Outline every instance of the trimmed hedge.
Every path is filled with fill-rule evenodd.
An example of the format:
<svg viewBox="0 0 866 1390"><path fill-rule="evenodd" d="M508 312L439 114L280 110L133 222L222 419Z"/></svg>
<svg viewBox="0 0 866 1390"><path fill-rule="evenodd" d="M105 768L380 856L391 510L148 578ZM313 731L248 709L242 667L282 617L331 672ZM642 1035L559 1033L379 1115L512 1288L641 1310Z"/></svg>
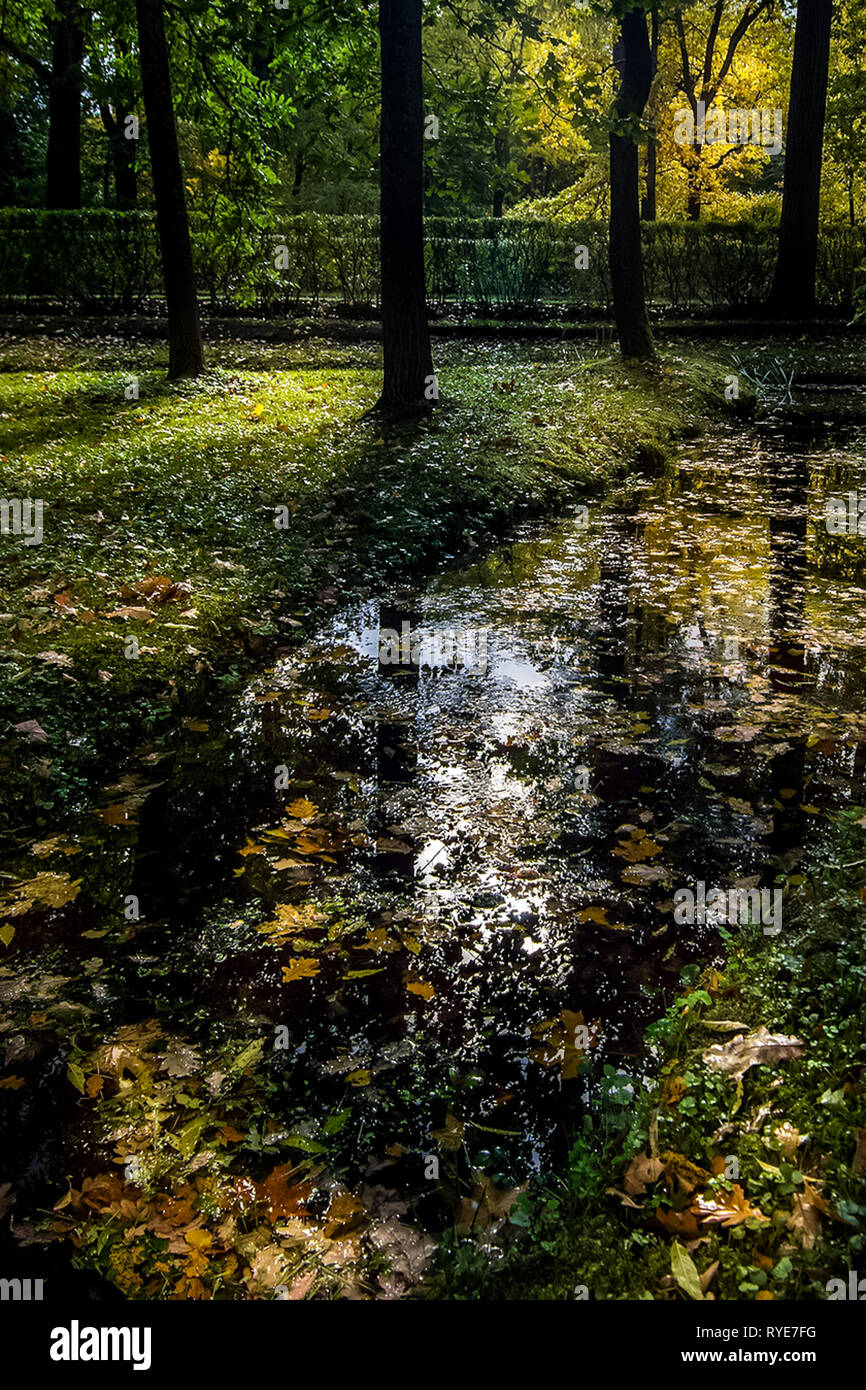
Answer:
<svg viewBox="0 0 866 1390"><path fill-rule="evenodd" d="M379 290L377 217L307 213L282 218L236 210L211 217L194 214L190 222L201 297L215 310L252 310L263 316L315 312L327 303L345 308L377 306ZM557 305L592 312L611 308L606 224L601 221L428 218L426 248L429 298L433 309L479 314L552 312ZM49 301L72 311L126 313L154 308L162 293L155 219L150 212L6 210L0 210L0 299L8 309ZM768 290L776 256L777 228L767 223L644 223L645 278L650 301L676 311L744 311L760 303ZM819 245L818 298L825 309L851 310L858 267L866 261L866 230L835 225L823 227ZM578 267L582 246L588 253L588 268Z"/></svg>

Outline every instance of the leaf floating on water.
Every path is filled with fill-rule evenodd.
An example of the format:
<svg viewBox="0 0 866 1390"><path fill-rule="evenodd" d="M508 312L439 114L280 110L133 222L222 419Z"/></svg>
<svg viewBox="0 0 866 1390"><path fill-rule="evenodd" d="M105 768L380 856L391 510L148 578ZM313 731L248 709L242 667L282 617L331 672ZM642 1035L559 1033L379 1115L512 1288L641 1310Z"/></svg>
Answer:
<svg viewBox="0 0 866 1390"><path fill-rule="evenodd" d="M465 1125L450 1112L446 1116L443 1127L430 1131L431 1137L439 1144L441 1148L450 1151L456 1151L462 1147L465 1133Z"/></svg>
<svg viewBox="0 0 866 1390"><path fill-rule="evenodd" d="M62 908L77 897L80 891L82 880L72 880L69 874L61 873L43 872L19 885L14 891L17 901L8 902L0 908L0 917L12 917L24 914L38 905L55 909Z"/></svg>
<svg viewBox="0 0 866 1390"><path fill-rule="evenodd" d="M417 981L409 981L406 987L408 992L419 996L429 1001L435 996L435 990L431 983Z"/></svg>
<svg viewBox="0 0 866 1390"><path fill-rule="evenodd" d="M626 859L631 863L638 863L646 859L652 858L663 852L662 847L646 836L646 832L638 830L632 832L631 839L622 843L613 850L614 854Z"/></svg>
<svg viewBox="0 0 866 1390"><path fill-rule="evenodd" d="M611 922L608 918L608 909L600 906L596 905L585 909L577 914L577 921L581 923L591 922L597 925L613 930L629 930L627 924L620 922Z"/></svg>
<svg viewBox="0 0 866 1390"><path fill-rule="evenodd" d="M564 1009L558 1018L543 1021L533 1026L532 1035L538 1041L529 1051L530 1059L544 1066L552 1067L559 1066L564 1080L576 1078L581 1064L588 1056L590 1050L601 1039L601 1026L599 1020L587 1026L582 1013Z"/></svg>
<svg viewBox="0 0 866 1390"><path fill-rule="evenodd" d="M305 798L300 798L285 806L286 813L291 817L300 820L310 820L317 814L318 809L312 802Z"/></svg>
<svg viewBox="0 0 866 1390"><path fill-rule="evenodd" d="M282 983L289 983L299 979L310 978L318 974L320 969L319 963L315 958L299 957L289 965L282 967Z"/></svg>

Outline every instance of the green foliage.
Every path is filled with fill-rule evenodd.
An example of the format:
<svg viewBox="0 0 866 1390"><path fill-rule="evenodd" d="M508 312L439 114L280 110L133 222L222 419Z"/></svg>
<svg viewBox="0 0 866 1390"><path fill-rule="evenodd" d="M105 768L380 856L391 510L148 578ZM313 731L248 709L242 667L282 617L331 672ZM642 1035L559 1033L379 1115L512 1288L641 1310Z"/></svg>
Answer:
<svg viewBox="0 0 866 1390"><path fill-rule="evenodd" d="M199 289L214 309L253 310L264 315L317 311L326 302L342 306L376 306L379 292L378 218L361 214L303 213L284 217L259 205L241 206L224 197L190 218ZM438 310L482 314L530 312L563 304L573 309L608 309L610 296L606 224L599 221L533 216L474 219L434 217L427 221L427 267L430 304ZM49 299L69 309L131 312L159 293L159 262L154 221L147 212L119 213L104 209L69 212L0 210L0 297L10 304ZM643 224L645 275L649 300L675 312L699 308L714 312L749 309L763 301L775 263L777 232L773 223L659 223ZM853 302L857 269L866 254L866 231L832 224L823 228L819 245L818 296L824 308L849 310ZM588 250L586 269L575 265L578 247Z"/></svg>

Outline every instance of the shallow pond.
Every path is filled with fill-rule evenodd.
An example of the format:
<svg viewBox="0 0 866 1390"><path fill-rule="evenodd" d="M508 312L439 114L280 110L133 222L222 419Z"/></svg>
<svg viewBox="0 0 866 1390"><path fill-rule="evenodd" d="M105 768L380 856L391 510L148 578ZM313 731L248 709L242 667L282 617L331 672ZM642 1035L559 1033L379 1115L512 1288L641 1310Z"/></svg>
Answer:
<svg viewBox="0 0 866 1390"><path fill-rule="evenodd" d="M625 1103L639 1077L642 1029L664 1011L686 963L712 961L720 946L714 920L681 921L674 898L699 886L780 891L824 834L827 812L862 800L866 755L866 594L852 579L862 539L827 535L825 501L866 483L859 430L830 430L814 397L812 422L733 425L686 447L676 465L626 496L522 529L508 542L416 589L370 596L335 611L314 640L285 656L171 748L146 748L79 829L11 848L4 861L5 924L15 928L0 975L8 1069L22 1083L2 1090L4 1180L17 1190L19 1219L112 1159L133 1185L153 1177L154 1141L119 1113L123 1094L168 1036L158 1071L178 1082L160 1120L170 1130L180 1083L186 1119L201 1102L192 1079L233 1041L247 1048L268 1079L228 1114L239 1141L231 1171L260 1173L277 1160L313 1164L353 1185L382 1172L402 1211L435 1228L442 1196L428 1199L427 1155L466 1150L510 1182L556 1162L571 1130L607 1091ZM204 1124L175 1145L186 1163L206 1169L215 1149ZM87 1104L117 1094L108 1132Z"/></svg>

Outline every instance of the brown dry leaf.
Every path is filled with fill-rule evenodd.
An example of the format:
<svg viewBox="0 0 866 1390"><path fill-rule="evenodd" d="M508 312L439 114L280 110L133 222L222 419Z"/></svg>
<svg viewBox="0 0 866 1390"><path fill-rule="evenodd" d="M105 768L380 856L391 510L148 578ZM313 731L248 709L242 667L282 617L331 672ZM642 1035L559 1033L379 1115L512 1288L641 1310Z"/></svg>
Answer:
<svg viewBox="0 0 866 1390"><path fill-rule="evenodd" d="M282 1291L277 1294L277 1301L299 1301L305 1299L315 1283L316 1273L311 1272L298 1278L288 1287L283 1286Z"/></svg>
<svg viewBox="0 0 866 1390"><path fill-rule="evenodd" d="M667 1076L662 1079L661 1104L668 1107L678 1104L688 1090L687 1084L682 1076Z"/></svg>
<svg viewBox="0 0 866 1390"><path fill-rule="evenodd" d="M819 1210L808 1201L805 1195L797 1193L793 1198L793 1210L787 1221L787 1225L796 1239L804 1249L809 1250L813 1249L820 1239L821 1231L821 1220Z"/></svg>
<svg viewBox="0 0 866 1390"><path fill-rule="evenodd" d="M664 1171L665 1165L662 1161L656 1158L651 1158L642 1152L633 1158L625 1171L624 1184L627 1193L633 1195L646 1195L646 1183L654 1183Z"/></svg>
<svg viewBox="0 0 866 1390"><path fill-rule="evenodd" d="M36 654L36 659L44 662L67 670L73 666L73 661L71 657L65 654L54 651L46 651Z"/></svg>
<svg viewBox="0 0 866 1390"><path fill-rule="evenodd" d="M866 1128L859 1128L856 1132L856 1147L854 1156L851 1165L851 1172L853 1176L859 1177L866 1173Z"/></svg>
<svg viewBox="0 0 866 1390"><path fill-rule="evenodd" d="M25 736L30 742L43 743L48 741L48 736L42 727L35 719L31 719L19 723L13 726L13 731Z"/></svg>
<svg viewBox="0 0 866 1390"><path fill-rule="evenodd" d="M645 885L657 882L667 877L667 871L662 867L643 864L636 864L629 866L623 870L621 876L624 882L637 885Z"/></svg>
<svg viewBox="0 0 866 1390"><path fill-rule="evenodd" d="M431 983L416 981L408 981L406 987L408 992L419 996L429 1001L435 996L435 990Z"/></svg>
<svg viewBox="0 0 866 1390"><path fill-rule="evenodd" d="M632 832L632 838L623 842L613 850L613 854L625 859L630 863L635 864L654 857L663 852L662 847L646 836L645 832Z"/></svg>
<svg viewBox="0 0 866 1390"><path fill-rule="evenodd" d="M700 1276L700 1284L702 1292L706 1293L718 1270L720 1262L716 1261L707 1268Z"/></svg>
<svg viewBox="0 0 866 1390"><path fill-rule="evenodd" d="M798 1130L786 1121L772 1131L773 1142L784 1158L790 1162L794 1161L797 1149L801 1141L801 1137Z"/></svg>
<svg viewBox="0 0 866 1390"><path fill-rule="evenodd" d="M730 1194L721 1195L719 1200L703 1196L696 1198L692 1206L705 1224L717 1223L727 1228L738 1226L751 1218L767 1224L769 1220L758 1208L752 1207L739 1184L734 1183Z"/></svg>
<svg viewBox="0 0 866 1390"><path fill-rule="evenodd" d="M488 1231L504 1222L526 1188L502 1189L496 1187L484 1174L477 1172L473 1175L476 1181L472 1195L462 1199L455 1221L457 1231L481 1230Z"/></svg>
<svg viewBox="0 0 866 1390"><path fill-rule="evenodd" d="M675 1183L684 1194L691 1195L697 1188L705 1186L710 1180L712 1173L699 1167L683 1155L672 1151L666 1151L660 1156L664 1162L666 1179L673 1191ZM721 1171L725 1171L723 1162Z"/></svg>
<svg viewBox="0 0 866 1390"><path fill-rule="evenodd" d="M611 922L608 918L608 909L597 905L585 909L577 914L577 921L583 923L591 922L597 925L614 930L628 930L626 924L619 922Z"/></svg>
<svg viewBox="0 0 866 1390"><path fill-rule="evenodd" d="M655 1220L659 1223L668 1234L683 1237L690 1240L697 1239L700 1234L697 1215L693 1209L690 1207L680 1211L656 1209L653 1215Z"/></svg>
<svg viewBox="0 0 866 1390"><path fill-rule="evenodd" d="M605 1189L606 1195L613 1195L620 1198L621 1204L629 1208L641 1211L643 1209L640 1203L636 1202L632 1197L612 1187Z"/></svg>
<svg viewBox="0 0 866 1390"><path fill-rule="evenodd" d="M282 983L289 983L300 979L313 977L319 973L320 966L316 958L304 957L297 957L290 965L282 967Z"/></svg>
<svg viewBox="0 0 866 1390"><path fill-rule="evenodd" d="M259 933L268 937L272 944L278 945L290 937L298 935L302 936L321 927L327 919L312 903L305 903L297 907L292 904L277 904L275 908L276 918L258 925L257 929Z"/></svg>
<svg viewBox="0 0 866 1390"><path fill-rule="evenodd" d="M54 873L45 871L18 885L14 891L18 901L5 904L0 909L0 916L9 917L21 915L29 911L37 904L55 909L59 909L75 899L79 895L82 879L73 881L68 873Z"/></svg>
<svg viewBox="0 0 866 1390"><path fill-rule="evenodd" d="M530 1059L544 1066L560 1066L563 1079L573 1079L577 1077L580 1065L601 1037L601 1026L598 1020L589 1025L585 1023L583 1013L564 1009L558 1018L543 1021L533 1026L532 1035L537 1041L529 1050Z"/></svg>
<svg viewBox="0 0 866 1390"><path fill-rule="evenodd" d="M442 1149L456 1151L462 1146L465 1132L465 1125L452 1114L448 1112L443 1128L431 1131L431 1138L437 1141Z"/></svg>
<svg viewBox="0 0 866 1390"><path fill-rule="evenodd" d="M365 940L352 948L361 951L392 953L402 949L402 943L390 935L385 927L369 928Z"/></svg>
<svg viewBox="0 0 866 1390"><path fill-rule="evenodd" d="M703 1054L703 1061L709 1068L729 1075L734 1080L740 1079L751 1066L764 1064L772 1065L780 1061L801 1056L805 1047L804 1041L792 1036L772 1034L763 1026L748 1035L739 1035L728 1043L711 1045Z"/></svg>
<svg viewBox="0 0 866 1390"><path fill-rule="evenodd" d="M405 1287L416 1284L423 1277L436 1244L430 1237L403 1222L396 1216L391 1216L383 1221L375 1222L371 1227L368 1238L371 1245L390 1260L391 1280L379 1278L387 1292L399 1294Z"/></svg>
<svg viewBox="0 0 866 1390"><path fill-rule="evenodd" d="M297 1214L314 1190L311 1182L295 1182L299 1172L294 1165L286 1163L276 1167L267 1178L256 1185L257 1202L261 1204L271 1221L292 1216ZM245 1187L246 1180L237 1180Z"/></svg>
<svg viewBox="0 0 866 1390"><path fill-rule="evenodd" d="M150 621L153 617L151 610L145 607L133 606L121 606L107 613L107 618L122 618L134 621Z"/></svg>

